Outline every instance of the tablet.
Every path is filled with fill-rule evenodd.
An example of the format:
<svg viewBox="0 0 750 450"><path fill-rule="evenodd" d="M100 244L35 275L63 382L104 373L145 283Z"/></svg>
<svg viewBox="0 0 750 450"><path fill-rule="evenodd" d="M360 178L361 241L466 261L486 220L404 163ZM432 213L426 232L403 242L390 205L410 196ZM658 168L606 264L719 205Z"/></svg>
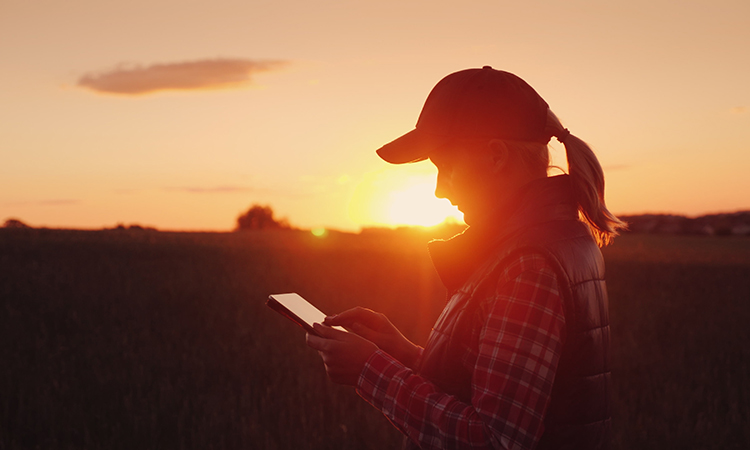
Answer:
<svg viewBox="0 0 750 450"><path fill-rule="evenodd" d="M267 306L296 323L309 333L319 335L313 328L313 323L322 323L327 316L297 293L284 293L282 294L271 294L266 302ZM343 327L334 326L337 330L346 331Z"/></svg>

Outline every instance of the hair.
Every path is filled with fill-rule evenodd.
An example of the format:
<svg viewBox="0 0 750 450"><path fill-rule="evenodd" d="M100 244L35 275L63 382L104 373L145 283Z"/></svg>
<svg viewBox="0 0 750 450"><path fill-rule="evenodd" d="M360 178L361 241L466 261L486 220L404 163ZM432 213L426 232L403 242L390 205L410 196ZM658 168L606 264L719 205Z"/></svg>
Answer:
<svg viewBox="0 0 750 450"><path fill-rule="evenodd" d="M545 131L546 135L558 138L565 146L568 165L568 170L572 185L574 196L578 206L580 220L586 224L600 247L607 245L618 235L619 231L627 228L627 224L619 219L607 209L604 197L604 173L598 159L591 148L584 141L569 133L554 113L547 109L547 121ZM545 144L544 151L548 167L549 158L547 146ZM537 155L534 159L541 162Z"/></svg>
<svg viewBox="0 0 750 450"><path fill-rule="evenodd" d="M565 146L568 164L568 170L575 199L578 205L579 219L587 225L591 233L600 247L610 244L615 237L619 234L619 230L627 229L627 224L619 219L607 209L604 198L604 174L598 159L591 148L584 141L569 133L554 113L548 109L545 135L557 137ZM548 145L542 143L526 141L504 141L514 149L514 154L519 156L523 167L531 174L539 174L551 168Z"/></svg>
<svg viewBox="0 0 750 450"><path fill-rule="evenodd" d="M540 176L542 174L546 174L550 165L550 154L547 145L538 142L510 140L503 140L510 150L511 149L513 154L520 162L520 168L524 169L527 175L532 178Z"/></svg>

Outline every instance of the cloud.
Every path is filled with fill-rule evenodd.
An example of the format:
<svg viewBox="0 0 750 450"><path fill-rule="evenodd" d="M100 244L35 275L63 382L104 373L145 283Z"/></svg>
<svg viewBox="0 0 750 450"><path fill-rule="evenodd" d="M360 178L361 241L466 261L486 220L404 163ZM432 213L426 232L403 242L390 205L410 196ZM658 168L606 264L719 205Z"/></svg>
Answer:
<svg viewBox="0 0 750 450"><path fill-rule="evenodd" d="M607 172L623 170L630 169L631 167L630 165L622 164L613 164L615 165L611 165L603 167L603 169Z"/></svg>
<svg viewBox="0 0 750 450"><path fill-rule="evenodd" d="M80 204L82 200L76 199L47 199L43 200L25 201L10 202L6 202L5 205L16 206L60 206Z"/></svg>
<svg viewBox="0 0 750 450"><path fill-rule="evenodd" d="M737 114L743 114L747 112L747 108L743 106L736 106L738 107L733 107L731 110L732 113Z"/></svg>
<svg viewBox="0 0 750 450"><path fill-rule="evenodd" d="M49 200L43 200L36 203L39 205L50 206L71 205L80 203L80 200L74 199L51 199Z"/></svg>
<svg viewBox="0 0 750 450"><path fill-rule="evenodd" d="M97 92L132 96L148 94L168 90L187 91L243 87L251 84L253 74L275 70L289 64L285 61L237 59L218 58L183 62L156 64L148 66L119 65L112 70L101 72L92 72L85 74L78 80L77 85Z"/></svg>
<svg viewBox="0 0 750 450"><path fill-rule="evenodd" d="M253 192L258 190L252 188L239 186L218 186L216 187L168 187L164 190L189 193L204 194L225 194L238 193Z"/></svg>
<svg viewBox="0 0 750 450"><path fill-rule="evenodd" d="M306 197L313 194L310 192L302 193L290 190L262 187L253 187L230 185L225 186L204 187L198 186L182 186L162 187L163 190L169 192L175 192L191 194L216 195L235 194L240 194L251 193L257 195L269 195L289 197L293 198Z"/></svg>

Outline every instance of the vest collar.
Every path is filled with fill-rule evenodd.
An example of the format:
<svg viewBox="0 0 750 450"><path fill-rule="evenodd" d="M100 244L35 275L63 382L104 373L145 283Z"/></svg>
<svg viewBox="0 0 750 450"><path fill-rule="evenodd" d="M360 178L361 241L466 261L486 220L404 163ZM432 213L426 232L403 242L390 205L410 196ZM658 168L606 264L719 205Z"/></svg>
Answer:
<svg viewBox="0 0 750 450"><path fill-rule="evenodd" d="M434 265L444 285L451 292L463 285L476 268L499 247L506 243L515 234L532 225L561 220L576 220L578 212L572 193L569 175L560 175L533 181L522 187L512 206L501 211L497 211L491 215L492 219L485 222L468 228L463 232L448 240L436 240L429 243L428 248Z"/></svg>

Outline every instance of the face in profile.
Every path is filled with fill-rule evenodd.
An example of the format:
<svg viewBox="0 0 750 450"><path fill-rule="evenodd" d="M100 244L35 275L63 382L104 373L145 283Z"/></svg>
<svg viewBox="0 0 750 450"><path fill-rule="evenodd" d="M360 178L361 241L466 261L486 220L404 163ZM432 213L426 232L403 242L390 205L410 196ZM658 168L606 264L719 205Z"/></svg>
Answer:
<svg viewBox="0 0 750 450"><path fill-rule="evenodd" d="M494 162L487 141L477 142L478 141L453 142L436 150L430 154L430 160L438 169L437 183L435 193L435 197L448 199L454 205L464 214L464 221L470 225L491 207L493 195L494 173Z"/></svg>

